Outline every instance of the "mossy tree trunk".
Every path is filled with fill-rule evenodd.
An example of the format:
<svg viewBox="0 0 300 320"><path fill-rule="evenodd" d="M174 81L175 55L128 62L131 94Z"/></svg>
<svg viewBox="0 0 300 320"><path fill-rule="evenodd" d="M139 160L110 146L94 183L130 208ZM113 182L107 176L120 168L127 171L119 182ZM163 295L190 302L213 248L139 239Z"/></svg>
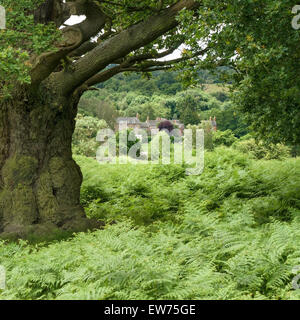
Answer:
<svg viewBox="0 0 300 320"><path fill-rule="evenodd" d="M76 231L84 230L92 226L91 221L85 218L83 210L80 204L80 188L82 180L82 175L79 167L72 158L71 143L77 109L77 102L71 97L62 98L49 88L40 88L39 92L33 95L26 93L26 90L19 89L17 95L5 102L1 102L0 109L0 166L1 170L0 181L0 237L26 237L32 233L42 236L58 229Z"/></svg>

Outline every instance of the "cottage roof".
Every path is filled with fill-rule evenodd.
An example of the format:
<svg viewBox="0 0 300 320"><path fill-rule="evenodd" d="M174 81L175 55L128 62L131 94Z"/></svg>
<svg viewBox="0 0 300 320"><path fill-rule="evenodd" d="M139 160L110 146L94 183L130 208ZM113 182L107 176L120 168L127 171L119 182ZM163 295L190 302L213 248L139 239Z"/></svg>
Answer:
<svg viewBox="0 0 300 320"><path fill-rule="evenodd" d="M146 122L141 122L138 117L119 117L116 119L116 123L119 125L122 123L126 123L132 125L138 125L139 128L147 128L145 129L154 128L158 128L159 125L165 122L169 122L171 125L175 125L179 127L179 128L183 128L184 126L185 125L179 121L181 120L169 120L161 118L159 118L155 120L151 120L148 118Z"/></svg>
<svg viewBox="0 0 300 320"><path fill-rule="evenodd" d="M153 120L148 120L147 123L151 126L158 126L156 125L160 123L160 121L154 120Z"/></svg>
<svg viewBox="0 0 300 320"><path fill-rule="evenodd" d="M120 117L116 119L117 123L125 122L129 124L139 124L141 123L139 119L135 117Z"/></svg>
<svg viewBox="0 0 300 320"><path fill-rule="evenodd" d="M141 122L140 124L141 128L149 128L149 124L146 122Z"/></svg>

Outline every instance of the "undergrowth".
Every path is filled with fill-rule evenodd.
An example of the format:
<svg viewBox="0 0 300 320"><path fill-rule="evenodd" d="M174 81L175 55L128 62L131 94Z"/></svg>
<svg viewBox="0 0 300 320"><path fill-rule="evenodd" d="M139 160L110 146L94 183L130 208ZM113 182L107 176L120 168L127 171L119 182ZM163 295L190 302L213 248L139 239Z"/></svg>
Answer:
<svg viewBox="0 0 300 320"><path fill-rule="evenodd" d="M78 234L69 240L33 245L23 241L16 243L0 242L0 263L7 269L7 288L0 292L0 299L296 299L300 299L300 291L292 289L293 267L300 265L300 159L274 160L255 160L240 152L229 148L219 147L213 152L206 152L204 173L199 176L186 176L183 166L127 165L101 165L92 159L77 155L76 160L82 168L84 179L81 196L81 200L88 216L107 222L104 230Z"/></svg>

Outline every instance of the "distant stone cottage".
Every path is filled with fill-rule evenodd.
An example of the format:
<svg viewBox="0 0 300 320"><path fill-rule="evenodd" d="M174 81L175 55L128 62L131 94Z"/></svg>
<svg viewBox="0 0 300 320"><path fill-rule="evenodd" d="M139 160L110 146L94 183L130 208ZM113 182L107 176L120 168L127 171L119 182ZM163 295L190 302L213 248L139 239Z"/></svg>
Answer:
<svg viewBox="0 0 300 320"><path fill-rule="evenodd" d="M182 135L183 135L184 128L184 124L183 124L178 120L169 120L161 118L157 118L156 120L150 120L148 116L147 120L145 122L141 122L139 118L139 117L138 113L136 117L120 117L116 119L115 130L116 131L121 131L125 129L126 127L132 129L136 130L137 129L142 129L146 130L149 134L154 132L155 134L155 130L158 134L159 130L159 126L162 122L166 121L170 121L173 125L175 129L179 129Z"/></svg>
<svg viewBox="0 0 300 320"><path fill-rule="evenodd" d="M183 123L178 120L174 119L173 120L169 120L162 118L158 118L155 120L149 120L149 116L145 122L141 122L137 113L136 117L120 117L116 119L115 132L124 130L126 128L137 130L142 129L146 130L149 134L151 133L159 132L159 126L164 122L170 122L174 127L174 129L179 129L182 135L183 135L185 127ZM210 117L210 120L205 120L201 121L202 125L210 127L212 131L217 131L217 124L216 117Z"/></svg>

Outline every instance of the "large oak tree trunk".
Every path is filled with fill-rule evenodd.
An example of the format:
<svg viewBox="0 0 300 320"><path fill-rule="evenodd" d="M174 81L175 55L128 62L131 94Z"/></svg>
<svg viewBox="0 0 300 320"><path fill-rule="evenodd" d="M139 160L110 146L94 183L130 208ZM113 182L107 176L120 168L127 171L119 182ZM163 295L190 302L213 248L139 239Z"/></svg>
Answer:
<svg viewBox="0 0 300 320"><path fill-rule="evenodd" d="M33 95L26 92L25 88L18 88L18 94L14 95L12 99L0 103L0 237L27 237L32 234L41 237L58 230L81 231L94 227L94 222L86 218L80 203L80 188L82 180L82 175L79 167L72 158L71 143L77 109L77 102L71 97L60 97L53 89L44 87Z"/></svg>

